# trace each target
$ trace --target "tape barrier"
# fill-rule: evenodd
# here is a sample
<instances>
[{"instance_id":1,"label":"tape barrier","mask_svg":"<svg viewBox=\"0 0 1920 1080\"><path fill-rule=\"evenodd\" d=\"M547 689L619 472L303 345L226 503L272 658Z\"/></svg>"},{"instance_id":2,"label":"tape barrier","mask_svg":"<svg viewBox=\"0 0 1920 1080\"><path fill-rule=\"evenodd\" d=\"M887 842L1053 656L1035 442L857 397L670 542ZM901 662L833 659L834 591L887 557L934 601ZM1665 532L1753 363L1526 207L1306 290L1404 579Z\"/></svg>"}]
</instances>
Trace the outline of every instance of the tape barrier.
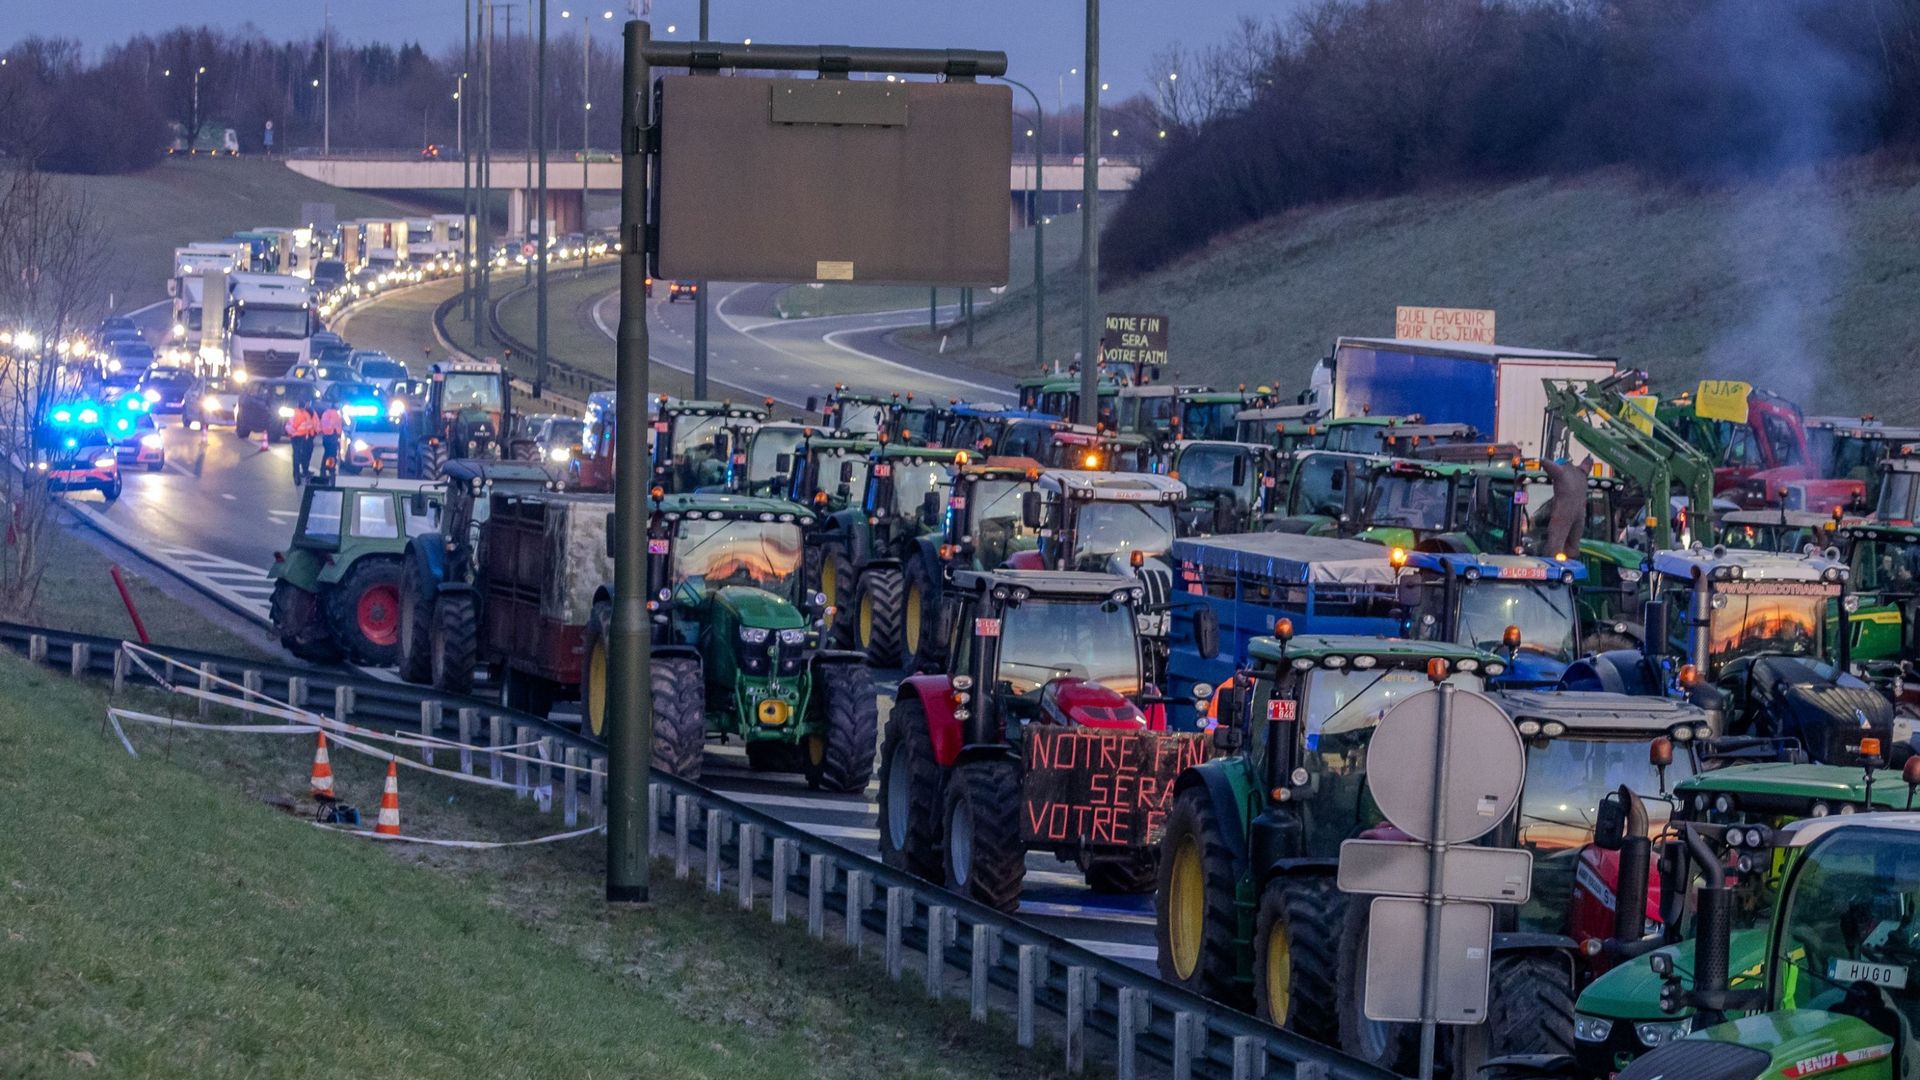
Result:
<instances>
[{"instance_id":1,"label":"tape barrier","mask_svg":"<svg viewBox=\"0 0 1920 1080\"><path fill-rule=\"evenodd\" d=\"M467 850L489 850L536 845L568 840L605 831L604 827L597 825L567 832L518 841L481 841L440 839L377 833L370 830L350 829L313 822L314 826L325 831L376 840L409 843Z\"/></svg>"}]
</instances>

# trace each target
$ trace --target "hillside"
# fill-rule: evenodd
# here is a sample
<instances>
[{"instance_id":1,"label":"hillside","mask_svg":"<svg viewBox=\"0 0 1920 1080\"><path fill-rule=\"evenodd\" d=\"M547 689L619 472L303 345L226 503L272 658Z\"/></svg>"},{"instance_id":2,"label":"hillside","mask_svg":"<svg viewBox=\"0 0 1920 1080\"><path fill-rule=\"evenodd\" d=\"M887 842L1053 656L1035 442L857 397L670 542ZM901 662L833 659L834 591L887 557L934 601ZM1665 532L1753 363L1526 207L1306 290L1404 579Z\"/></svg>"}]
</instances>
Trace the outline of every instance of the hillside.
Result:
<instances>
[{"instance_id":1,"label":"hillside","mask_svg":"<svg viewBox=\"0 0 1920 1080\"><path fill-rule=\"evenodd\" d=\"M1617 172L1324 206L1267 219L1166 270L1101 290L1105 310L1169 314L1173 365L1183 379L1223 385L1271 380L1296 389L1336 335L1390 335L1397 303L1494 308L1503 343L1595 351L1650 370L1662 384L1681 385L1706 375L1748 378L1819 410L1920 418L1920 381L1909 377L1920 357L1920 322L1913 317L1920 266L1920 167L1856 163L1776 182L1691 191L1646 183ZM983 312L972 356L984 366L1017 373L1031 368L1032 294L1020 287ZM1049 278L1047 331L1051 350L1065 364L1078 348L1077 278ZM910 331L901 340L926 347L926 331Z\"/></svg>"},{"instance_id":2,"label":"hillside","mask_svg":"<svg viewBox=\"0 0 1920 1080\"><path fill-rule=\"evenodd\" d=\"M173 249L192 241L219 239L235 231L262 225L293 225L304 202L332 202L340 219L414 212L409 208L389 200L326 185L298 175L279 162L253 158L172 158L145 172L121 176L69 176L62 178L87 194L100 215L116 257L106 282L115 310L125 310L165 298L165 282Z\"/></svg>"}]
</instances>

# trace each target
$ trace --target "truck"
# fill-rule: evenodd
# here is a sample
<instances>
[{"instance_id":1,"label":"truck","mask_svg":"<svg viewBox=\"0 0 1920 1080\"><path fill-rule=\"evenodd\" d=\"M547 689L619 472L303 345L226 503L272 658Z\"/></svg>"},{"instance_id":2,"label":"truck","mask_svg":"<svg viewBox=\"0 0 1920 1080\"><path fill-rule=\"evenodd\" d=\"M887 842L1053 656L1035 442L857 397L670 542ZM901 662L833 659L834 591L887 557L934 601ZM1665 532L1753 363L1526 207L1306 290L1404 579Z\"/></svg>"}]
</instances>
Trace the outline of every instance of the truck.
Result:
<instances>
[{"instance_id":1,"label":"truck","mask_svg":"<svg viewBox=\"0 0 1920 1080\"><path fill-rule=\"evenodd\" d=\"M1541 457L1548 397L1542 384L1547 379L1602 379L1615 373L1617 360L1588 354L1519 347L1414 340L1340 337L1327 358L1332 375L1331 416L1342 417L1377 414L1401 416L1418 414L1428 423L1465 423L1495 442L1517 446L1527 457Z\"/></svg>"},{"instance_id":2,"label":"truck","mask_svg":"<svg viewBox=\"0 0 1920 1080\"><path fill-rule=\"evenodd\" d=\"M287 275L243 272L228 275L224 325L227 338L226 364L238 379L278 378L311 359L311 338L318 328L305 280Z\"/></svg>"}]
</instances>

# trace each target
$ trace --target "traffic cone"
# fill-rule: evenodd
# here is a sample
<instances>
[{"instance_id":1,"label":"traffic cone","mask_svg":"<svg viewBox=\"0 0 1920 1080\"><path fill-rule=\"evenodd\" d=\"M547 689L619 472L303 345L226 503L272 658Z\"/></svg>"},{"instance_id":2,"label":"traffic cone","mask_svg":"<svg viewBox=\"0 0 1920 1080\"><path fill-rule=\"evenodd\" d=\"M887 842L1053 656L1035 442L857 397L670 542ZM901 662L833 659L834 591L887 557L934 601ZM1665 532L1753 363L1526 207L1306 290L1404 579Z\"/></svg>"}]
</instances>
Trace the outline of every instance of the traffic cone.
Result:
<instances>
[{"instance_id":1,"label":"traffic cone","mask_svg":"<svg viewBox=\"0 0 1920 1080\"><path fill-rule=\"evenodd\" d=\"M390 760L374 832L378 834L397 836L401 835L397 786L397 762Z\"/></svg>"},{"instance_id":2,"label":"traffic cone","mask_svg":"<svg viewBox=\"0 0 1920 1080\"><path fill-rule=\"evenodd\" d=\"M317 800L330 801L335 798L334 780L327 749L327 743L323 732L316 732L316 748L313 759L310 777L310 795Z\"/></svg>"}]
</instances>

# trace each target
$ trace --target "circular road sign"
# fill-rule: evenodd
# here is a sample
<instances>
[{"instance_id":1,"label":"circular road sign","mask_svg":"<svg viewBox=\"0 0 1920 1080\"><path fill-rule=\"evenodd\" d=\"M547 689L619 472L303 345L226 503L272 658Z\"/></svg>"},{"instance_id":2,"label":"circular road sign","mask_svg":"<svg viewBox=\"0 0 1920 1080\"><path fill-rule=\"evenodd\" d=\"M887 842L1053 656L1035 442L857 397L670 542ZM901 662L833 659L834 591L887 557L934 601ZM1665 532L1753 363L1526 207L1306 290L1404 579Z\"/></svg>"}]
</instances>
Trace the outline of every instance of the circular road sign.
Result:
<instances>
[{"instance_id":1,"label":"circular road sign","mask_svg":"<svg viewBox=\"0 0 1920 1080\"><path fill-rule=\"evenodd\" d=\"M1492 699L1473 691L1452 689L1446 751L1448 762L1439 823L1433 823L1434 791L1442 771L1434 753L1443 691L1431 688L1403 699L1381 716L1369 744L1367 758L1368 790L1388 821L1410 837L1423 842L1464 843L1478 838L1496 827L1512 810L1521 793L1525 771L1525 745L1507 714Z\"/></svg>"}]
</instances>

